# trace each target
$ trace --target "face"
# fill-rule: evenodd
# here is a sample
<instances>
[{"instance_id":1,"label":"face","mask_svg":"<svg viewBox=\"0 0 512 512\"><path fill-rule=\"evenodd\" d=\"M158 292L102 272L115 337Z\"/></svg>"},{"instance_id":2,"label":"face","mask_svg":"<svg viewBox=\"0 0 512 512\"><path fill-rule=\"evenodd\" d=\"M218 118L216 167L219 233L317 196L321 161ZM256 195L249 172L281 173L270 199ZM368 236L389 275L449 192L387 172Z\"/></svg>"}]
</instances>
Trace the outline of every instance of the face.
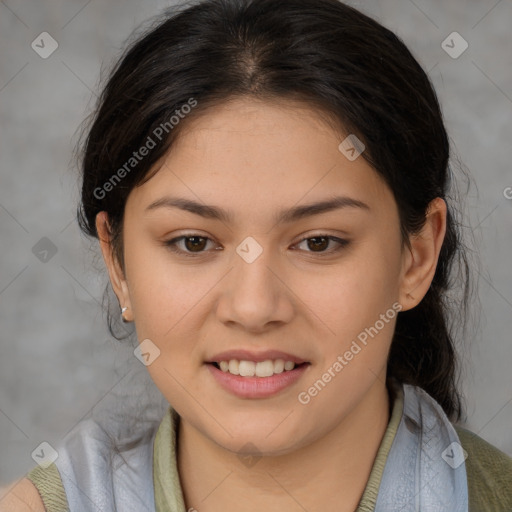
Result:
<instances>
[{"instance_id":1,"label":"face","mask_svg":"<svg viewBox=\"0 0 512 512\"><path fill-rule=\"evenodd\" d=\"M186 127L169 152L160 169L148 182L131 192L126 204L123 230L125 263L124 274L119 276L110 264L111 279L121 304L129 306L127 316L134 321L139 342L145 341L151 363L146 367L157 386L181 417L209 440L234 452L250 440L263 453L282 454L309 444L340 425L385 376L386 362L398 309L407 309L406 289L412 290L413 257L402 247L397 206L389 188L361 156L350 161L338 147L345 136L335 132L307 105L290 102L274 103L239 98L208 110L207 114L187 121ZM328 201L342 197L332 208L296 210L305 206ZM197 203L197 207L178 207L177 199ZM295 362L294 370L283 370L281 361ZM237 364L229 360L243 361L237 371L255 376L235 376Z\"/></svg>"}]
</instances>

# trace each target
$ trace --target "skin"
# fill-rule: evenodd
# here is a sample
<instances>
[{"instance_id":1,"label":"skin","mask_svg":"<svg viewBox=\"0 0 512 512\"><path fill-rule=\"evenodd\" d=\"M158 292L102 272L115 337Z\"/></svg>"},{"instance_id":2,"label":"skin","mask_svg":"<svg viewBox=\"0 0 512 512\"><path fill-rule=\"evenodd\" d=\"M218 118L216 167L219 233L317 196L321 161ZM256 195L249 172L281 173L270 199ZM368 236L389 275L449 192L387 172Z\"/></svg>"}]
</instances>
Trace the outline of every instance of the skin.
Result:
<instances>
[{"instance_id":1,"label":"skin","mask_svg":"<svg viewBox=\"0 0 512 512\"><path fill-rule=\"evenodd\" d=\"M8 487L0 488L0 512L45 512L46 510L38 491L31 481L26 478L24 478L12 483Z\"/></svg>"},{"instance_id":2,"label":"skin","mask_svg":"<svg viewBox=\"0 0 512 512\"><path fill-rule=\"evenodd\" d=\"M386 387L386 363L395 324L392 320L305 406L297 400L298 393L305 391L347 350L359 333L371 326L397 301L405 311L419 304L433 278L446 226L446 205L440 197L431 202L424 229L410 240L410 249L401 243L397 205L389 188L362 156L350 162L337 148L346 135L326 123L318 112L304 104L288 101L275 102L238 98L208 110L205 114L185 120L185 128L165 158L159 171L145 184L131 192L126 203L123 230L125 266L122 270L111 249L106 212L99 213L96 220L101 248L113 287L128 321L134 321L138 340L151 339L161 353L147 368L156 385L180 415L178 465L187 510L210 511L355 511L364 490L389 419L389 399ZM311 363L300 380L271 398L241 399L220 388L203 363L219 352L240 347L257 352L272 348L292 353ZM327 199L335 193L364 202L369 208L346 207L284 224L275 224L273 215L285 208ZM169 194L230 210L234 214L231 222L209 219L175 208L145 209L153 202ZM250 235L264 250L256 260L249 264L235 252L238 245ZM198 254L193 243L178 242L178 247L196 256L190 257L174 253L163 243L182 234L209 237L201 241ZM323 235L350 240L341 250L334 240L319 247L301 239ZM257 456L251 468L244 464L241 455Z\"/></svg>"}]
</instances>

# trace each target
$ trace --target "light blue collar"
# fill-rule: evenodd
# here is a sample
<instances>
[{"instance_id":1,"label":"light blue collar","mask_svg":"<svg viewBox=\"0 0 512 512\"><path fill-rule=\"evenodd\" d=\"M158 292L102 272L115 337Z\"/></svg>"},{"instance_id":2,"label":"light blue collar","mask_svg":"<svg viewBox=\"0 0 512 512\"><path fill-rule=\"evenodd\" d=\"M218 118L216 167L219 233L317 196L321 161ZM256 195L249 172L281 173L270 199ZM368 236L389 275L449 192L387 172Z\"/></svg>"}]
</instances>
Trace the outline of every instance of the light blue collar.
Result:
<instances>
[{"instance_id":1,"label":"light blue collar","mask_svg":"<svg viewBox=\"0 0 512 512\"><path fill-rule=\"evenodd\" d=\"M385 464L374 512L468 512L468 494L464 456L456 431L438 403L422 389L409 385L403 385L404 402L402 416ZM119 436L113 423L89 419L81 421L66 437L59 447L57 463L68 500L70 512L155 512L153 482L153 447L158 425L157 421L145 432L143 437L126 449L118 451L111 448Z\"/></svg>"},{"instance_id":2,"label":"light blue collar","mask_svg":"<svg viewBox=\"0 0 512 512\"><path fill-rule=\"evenodd\" d=\"M403 384L404 402L403 413L384 468L376 504L375 512L468 512L468 494L465 461L465 455L455 429L439 404L420 387Z\"/></svg>"}]
</instances>

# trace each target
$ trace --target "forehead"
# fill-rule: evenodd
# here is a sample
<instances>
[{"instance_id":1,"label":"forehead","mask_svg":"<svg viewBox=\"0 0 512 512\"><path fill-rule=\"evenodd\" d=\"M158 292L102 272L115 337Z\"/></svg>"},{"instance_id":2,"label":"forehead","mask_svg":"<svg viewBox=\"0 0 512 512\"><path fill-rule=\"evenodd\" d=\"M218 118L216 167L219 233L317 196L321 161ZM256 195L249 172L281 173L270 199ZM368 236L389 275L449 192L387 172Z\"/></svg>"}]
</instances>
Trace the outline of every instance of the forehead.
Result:
<instances>
[{"instance_id":1,"label":"forehead","mask_svg":"<svg viewBox=\"0 0 512 512\"><path fill-rule=\"evenodd\" d=\"M252 210L254 215L262 209L277 209L284 204L291 205L325 199L326 195L346 195L365 202L377 203L390 200L390 192L382 179L362 156L350 161L338 147L348 134L339 129L318 110L301 102L287 101L264 101L245 98L232 100L207 109L198 116L183 120L185 125L165 157L159 162L159 168L150 180L130 193L129 201L133 206L143 208L167 192L210 204L221 204L232 209Z\"/></svg>"}]
</instances>

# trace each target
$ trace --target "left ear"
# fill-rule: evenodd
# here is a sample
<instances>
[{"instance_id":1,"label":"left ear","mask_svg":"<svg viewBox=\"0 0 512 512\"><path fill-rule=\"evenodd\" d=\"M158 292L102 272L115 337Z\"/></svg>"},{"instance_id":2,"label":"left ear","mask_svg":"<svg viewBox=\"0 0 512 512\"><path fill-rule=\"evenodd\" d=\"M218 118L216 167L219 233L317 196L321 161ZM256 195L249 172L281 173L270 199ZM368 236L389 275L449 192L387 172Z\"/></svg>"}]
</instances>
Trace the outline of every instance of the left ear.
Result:
<instances>
[{"instance_id":1,"label":"left ear","mask_svg":"<svg viewBox=\"0 0 512 512\"><path fill-rule=\"evenodd\" d=\"M400 288L400 302L404 311L414 308L425 296L432 282L436 269L440 252L445 235L446 229L447 206L442 198L437 197L428 204L425 223L420 232L409 237L410 248L405 245L402 272L402 278Z\"/></svg>"}]
</instances>

